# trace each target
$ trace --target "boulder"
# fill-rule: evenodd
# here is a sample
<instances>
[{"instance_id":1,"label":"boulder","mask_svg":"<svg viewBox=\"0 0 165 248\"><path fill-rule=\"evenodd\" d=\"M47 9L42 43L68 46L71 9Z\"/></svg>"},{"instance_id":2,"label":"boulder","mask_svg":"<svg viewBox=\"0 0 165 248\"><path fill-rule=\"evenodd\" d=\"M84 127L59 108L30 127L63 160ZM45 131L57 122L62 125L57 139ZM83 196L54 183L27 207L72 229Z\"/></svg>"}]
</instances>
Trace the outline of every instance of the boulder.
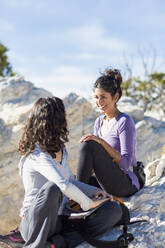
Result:
<instances>
[{"instance_id":1,"label":"boulder","mask_svg":"<svg viewBox=\"0 0 165 248\"><path fill-rule=\"evenodd\" d=\"M165 122L156 119L152 117L146 116L145 116L143 120L136 123L137 143L137 159L144 162L145 165L153 161L161 156L163 146L165 143Z\"/></svg>"},{"instance_id":2,"label":"boulder","mask_svg":"<svg viewBox=\"0 0 165 248\"><path fill-rule=\"evenodd\" d=\"M52 96L52 94L43 89L38 89L31 83L25 80L21 77L17 75L13 77L0 78L0 148L0 177L1 181L0 194L0 233L6 233L14 227L19 225L20 220L19 215L19 211L22 204L23 195L24 195L22 183L18 173L18 162L20 157L17 152L18 144L22 132L22 128L31 108L32 108L33 104L39 97Z\"/></svg>"},{"instance_id":3,"label":"boulder","mask_svg":"<svg viewBox=\"0 0 165 248\"><path fill-rule=\"evenodd\" d=\"M142 223L138 223L128 226L128 231L134 235L134 240L130 243L129 248L165 248L165 200L164 196L165 186L165 176L161 176L151 184L147 185L133 196L129 198L124 198L122 199L129 208L131 215L131 221L142 220L147 220L147 222ZM100 236L100 239L107 240L114 240L118 238L122 234L121 227L116 227ZM92 246L85 242L76 247L78 248L92 248ZM148 164L145 169L147 170L152 165ZM147 176L147 184L149 179ZM155 169L158 167L156 165Z\"/></svg>"},{"instance_id":4,"label":"boulder","mask_svg":"<svg viewBox=\"0 0 165 248\"><path fill-rule=\"evenodd\" d=\"M136 102L133 98L124 96L122 96L118 103L117 102L118 107L121 112L124 112L131 116L134 120L136 122L140 121L144 119L144 111L139 107L138 107Z\"/></svg>"},{"instance_id":5,"label":"boulder","mask_svg":"<svg viewBox=\"0 0 165 248\"><path fill-rule=\"evenodd\" d=\"M93 109L92 104L83 97L79 96L74 93L70 93L70 94L66 96L63 100L66 108L68 123L70 135L69 136L69 142L67 145L68 153L69 151L70 165L71 167L73 172L76 173L76 166L77 158L79 147L79 141L82 136L88 133L94 132L93 131L93 125L95 120L98 115L98 112L97 112Z\"/></svg>"},{"instance_id":6,"label":"boulder","mask_svg":"<svg viewBox=\"0 0 165 248\"><path fill-rule=\"evenodd\" d=\"M52 96L52 94L43 89L36 88L32 83L25 81L22 77L17 76L9 78L0 78L0 144L1 148L0 153L0 177L1 181L0 194L0 233L7 233L12 229L19 225L20 220L19 215L19 210L21 206L24 193L22 183L17 170L19 158L17 151L18 144L24 123L34 102L40 97ZM141 112L136 116L135 111L130 111L131 107L138 109L134 100L127 98L123 98L119 104L121 107L128 109L123 110L134 118L136 123L137 139L137 156L138 160L142 160L146 165L145 169L147 174L147 183L146 187L134 196L124 200L129 207L133 218L144 218L150 221L146 224L137 224L129 227L129 231L133 233L136 238L129 247L151 247L165 247L162 242L165 228L164 204L164 166L160 163L164 163L164 159L161 155L163 146L165 143L165 122L145 115ZM77 156L79 147L78 142L82 135L93 131L93 125L96 118L99 114L93 107L91 103L84 98L72 93L63 98L66 109L70 134L70 141L67 145L70 158L70 162L73 172L76 172L76 168ZM121 233L118 228L109 232L103 237L108 239L112 236L116 235L117 232ZM85 242L78 247L90 247Z\"/></svg>"},{"instance_id":7,"label":"boulder","mask_svg":"<svg viewBox=\"0 0 165 248\"><path fill-rule=\"evenodd\" d=\"M0 144L1 148L0 153L0 176L1 180L0 195L0 233L5 233L19 225L20 220L19 215L19 211L22 204L23 195L24 195L22 183L18 173L18 162L20 158L17 150L23 127L29 113L35 101L40 97L52 96L52 94L43 89L36 88L32 83L25 81L22 77L17 76L0 79L0 94L1 98L0 105ZM94 119L95 119L97 115L95 111L93 111L92 105L86 99L75 94L73 92L64 98L64 103L66 107L70 133L70 142L66 145L69 152L71 166L73 171L76 172L76 164L78 148L78 142L81 136L86 133L92 131Z\"/></svg>"}]
</instances>

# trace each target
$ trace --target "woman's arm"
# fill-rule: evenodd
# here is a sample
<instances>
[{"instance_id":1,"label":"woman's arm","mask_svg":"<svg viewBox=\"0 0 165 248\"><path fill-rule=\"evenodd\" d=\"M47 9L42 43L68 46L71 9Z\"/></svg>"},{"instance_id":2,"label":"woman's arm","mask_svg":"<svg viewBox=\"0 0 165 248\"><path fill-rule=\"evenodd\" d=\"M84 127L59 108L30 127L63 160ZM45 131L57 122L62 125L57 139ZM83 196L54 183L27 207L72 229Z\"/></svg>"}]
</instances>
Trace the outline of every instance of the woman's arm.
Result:
<instances>
[{"instance_id":1,"label":"woman's arm","mask_svg":"<svg viewBox=\"0 0 165 248\"><path fill-rule=\"evenodd\" d=\"M59 187L63 194L64 194L69 198L75 201L80 204L81 208L84 210L88 210L91 208L93 208L99 205L106 200L105 198L100 200L95 199L95 200L90 199L87 195L83 193L80 189L73 184L68 181L70 180L65 179L65 178L57 169L52 158L47 153L41 152L39 156L37 157L36 161L35 165L36 164L34 169L44 176L45 177L50 181L54 183Z\"/></svg>"},{"instance_id":2,"label":"woman's arm","mask_svg":"<svg viewBox=\"0 0 165 248\"><path fill-rule=\"evenodd\" d=\"M127 171L132 164L133 154L135 154L136 144L136 131L134 123L130 116L124 119L119 126L119 137L120 141L121 159L119 165L122 169Z\"/></svg>"},{"instance_id":3,"label":"woman's arm","mask_svg":"<svg viewBox=\"0 0 165 248\"><path fill-rule=\"evenodd\" d=\"M120 122L118 126L119 139L120 145L120 153L113 148L104 140L92 134L90 134L83 136L80 140L80 142L84 142L88 140L94 140L103 146L104 148L112 158L114 162L118 163L121 169L127 171L130 166L131 166L132 162L132 154L136 151L134 151L136 143L136 132L133 120L129 117L124 117Z\"/></svg>"},{"instance_id":4,"label":"woman's arm","mask_svg":"<svg viewBox=\"0 0 165 248\"><path fill-rule=\"evenodd\" d=\"M121 158L121 154L113 148L104 140L92 134L88 134L84 136L80 139L80 142L84 142L89 140L93 140L97 142L104 147L104 148L112 158L114 162L119 163Z\"/></svg>"}]
</instances>

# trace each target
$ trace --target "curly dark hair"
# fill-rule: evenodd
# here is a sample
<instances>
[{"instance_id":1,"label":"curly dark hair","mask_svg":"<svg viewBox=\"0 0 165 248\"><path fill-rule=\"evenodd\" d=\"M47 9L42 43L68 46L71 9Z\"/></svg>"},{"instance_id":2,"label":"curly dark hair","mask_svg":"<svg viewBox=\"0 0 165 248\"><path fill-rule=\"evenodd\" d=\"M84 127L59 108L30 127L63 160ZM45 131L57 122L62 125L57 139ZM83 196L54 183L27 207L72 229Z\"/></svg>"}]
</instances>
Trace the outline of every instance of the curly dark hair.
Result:
<instances>
[{"instance_id":1,"label":"curly dark hair","mask_svg":"<svg viewBox=\"0 0 165 248\"><path fill-rule=\"evenodd\" d=\"M122 77L119 70L115 69L106 69L96 81L94 84L93 89L94 91L97 88L101 88L107 92L109 92L113 98L117 91L119 94L119 96L118 101L122 95L121 82L122 84Z\"/></svg>"},{"instance_id":2,"label":"curly dark hair","mask_svg":"<svg viewBox=\"0 0 165 248\"><path fill-rule=\"evenodd\" d=\"M61 148L64 147L65 142L68 142L68 135L69 133L67 127L66 115L65 108L63 102L60 98L56 97L48 97L44 98L39 98L34 105L34 106L26 123L23 134L20 140L18 149L19 153L23 155L27 155L35 149L35 144L39 145L42 151L47 152L54 158L56 157L56 152L60 151Z\"/></svg>"}]
</instances>

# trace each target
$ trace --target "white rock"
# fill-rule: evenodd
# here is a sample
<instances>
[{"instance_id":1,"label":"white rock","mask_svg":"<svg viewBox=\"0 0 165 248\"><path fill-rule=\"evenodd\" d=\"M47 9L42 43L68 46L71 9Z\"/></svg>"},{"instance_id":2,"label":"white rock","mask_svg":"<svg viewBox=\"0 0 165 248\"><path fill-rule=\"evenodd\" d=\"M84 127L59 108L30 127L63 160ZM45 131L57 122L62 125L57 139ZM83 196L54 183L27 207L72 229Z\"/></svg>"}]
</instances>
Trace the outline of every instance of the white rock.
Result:
<instances>
[{"instance_id":1,"label":"white rock","mask_svg":"<svg viewBox=\"0 0 165 248\"><path fill-rule=\"evenodd\" d=\"M145 166L148 162L151 162L161 156L163 146L165 143L165 122L158 120L155 119L151 117L144 117L144 120L140 121L136 123L137 143L137 159L144 162Z\"/></svg>"},{"instance_id":2,"label":"white rock","mask_svg":"<svg viewBox=\"0 0 165 248\"><path fill-rule=\"evenodd\" d=\"M151 162L145 167L146 179L147 179L146 181L146 185L150 185L154 183L160 179L165 173L164 174L165 170L165 154L164 154L160 157L162 158L157 159L152 162Z\"/></svg>"},{"instance_id":3,"label":"white rock","mask_svg":"<svg viewBox=\"0 0 165 248\"><path fill-rule=\"evenodd\" d=\"M76 173L76 165L79 146L79 141L81 137L85 134L93 132L93 125L95 120L98 115L99 114L95 111L94 111L91 103L87 101L84 97L81 97L73 93L67 95L63 100L66 107L67 116L70 134L69 137L69 142L67 145L68 153L69 151L70 162L73 172Z\"/></svg>"},{"instance_id":4,"label":"white rock","mask_svg":"<svg viewBox=\"0 0 165 248\"><path fill-rule=\"evenodd\" d=\"M19 210L21 206L24 192L23 191L23 186L20 178L18 174L17 165L18 167L19 156L17 152L18 144L22 132L22 128L32 106L34 102L40 97L51 96L52 94L42 89L38 89L34 87L32 83L25 81L22 77L17 76L9 78L8 77L0 79L0 148L0 177L1 181L0 194L0 234L10 230L15 226L18 226L20 221L19 216Z\"/></svg>"},{"instance_id":5,"label":"white rock","mask_svg":"<svg viewBox=\"0 0 165 248\"><path fill-rule=\"evenodd\" d=\"M140 108L137 106L136 102L133 98L124 96L123 95L117 104L118 107L121 112L124 112L130 115L134 120L136 122L144 119L144 111Z\"/></svg>"},{"instance_id":6,"label":"white rock","mask_svg":"<svg viewBox=\"0 0 165 248\"><path fill-rule=\"evenodd\" d=\"M156 170L156 175L157 177L161 177L162 176L164 171L165 171L165 154L163 155L162 156L160 162L159 162L157 167Z\"/></svg>"},{"instance_id":7,"label":"white rock","mask_svg":"<svg viewBox=\"0 0 165 248\"><path fill-rule=\"evenodd\" d=\"M119 105L118 107L121 112L124 112L131 116L134 120L136 122L142 120L143 120L144 116L144 111L140 108L136 106L129 104L125 105L121 105L123 106Z\"/></svg>"},{"instance_id":8,"label":"white rock","mask_svg":"<svg viewBox=\"0 0 165 248\"><path fill-rule=\"evenodd\" d=\"M24 81L24 80L17 79L17 76L13 77L10 77L5 80L0 82L0 102L2 103L6 102L11 101L13 102L17 100L21 97L21 98L23 97L32 89L33 85L32 83Z\"/></svg>"},{"instance_id":9,"label":"white rock","mask_svg":"<svg viewBox=\"0 0 165 248\"><path fill-rule=\"evenodd\" d=\"M1 181L0 194L0 233L5 233L19 225L20 220L18 216L21 205L24 192L22 183L18 173L17 167L19 158L17 151L18 144L22 129L22 127L33 104L40 96L51 96L50 93L42 89L35 88L32 83L27 82L17 76L13 78L0 78L0 93L2 97L0 105L0 177ZM147 165L145 169L147 173L147 180L157 178L151 184L139 192L134 196L124 200L131 210L131 214L134 219L141 218L150 220L148 224L137 224L129 227L129 231L134 234L135 239L129 247L132 248L138 248L147 247L145 248L165 247L164 236L165 238L165 215L164 211L165 207L164 196L165 186L164 167L161 163L162 159L161 156L162 148L165 143L165 122L149 117L137 117L134 113L130 106L137 108L135 102L130 99L123 99L123 105L127 105L129 113L137 120L143 118L136 123L137 137L137 159L144 161L146 165L148 161L152 162L155 158L157 160ZM78 150L78 141L82 135L93 131L93 125L95 120L99 113L93 110L92 105L84 98L72 93L67 96L64 100L66 108L70 134L70 141L67 145L72 169L75 173ZM108 239L116 235L121 233L118 227L109 232L101 237ZM77 247L91 247L86 242ZM4 95L4 89L6 89L6 95Z\"/></svg>"},{"instance_id":10,"label":"white rock","mask_svg":"<svg viewBox=\"0 0 165 248\"><path fill-rule=\"evenodd\" d=\"M128 231L134 235L134 240L130 243L129 248L144 248L142 247L151 248L165 248L165 201L163 196L165 189L165 176L157 181L156 185L151 187L146 187L137 193L133 196L129 198L125 199L125 204L129 206L131 213L131 221L143 219L149 221L146 223L138 223L128 226ZM122 233L119 228L114 228L105 234L101 236L101 239L108 240L113 240L117 238ZM83 248L92 247L85 242L76 247L78 248Z\"/></svg>"},{"instance_id":11,"label":"white rock","mask_svg":"<svg viewBox=\"0 0 165 248\"><path fill-rule=\"evenodd\" d=\"M135 99L132 98L127 96L122 96L119 101L118 104L121 105L129 104L133 105L137 105Z\"/></svg>"}]
</instances>

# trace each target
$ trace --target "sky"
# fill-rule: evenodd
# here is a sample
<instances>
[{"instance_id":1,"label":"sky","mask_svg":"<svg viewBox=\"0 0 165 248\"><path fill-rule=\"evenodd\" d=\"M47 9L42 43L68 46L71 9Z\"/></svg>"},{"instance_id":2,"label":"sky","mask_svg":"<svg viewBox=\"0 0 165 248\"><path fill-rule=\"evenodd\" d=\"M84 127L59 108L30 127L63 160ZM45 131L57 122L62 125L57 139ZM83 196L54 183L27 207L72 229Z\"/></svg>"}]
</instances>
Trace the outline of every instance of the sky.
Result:
<instances>
[{"instance_id":1,"label":"sky","mask_svg":"<svg viewBox=\"0 0 165 248\"><path fill-rule=\"evenodd\" d=\"M0 42L4 44L9 49L8 56L14 70L28 81L32 82L37 87L41 87L62 98L69 93L74 92L82 96L92 96L92 88L93 84L100 74L105 68L110 67L120 69L124 80L129 74L128 66L134 75L141 76L144 74L143 59L147 62L147 70L165 71L165 0L57 0L0 0Z\"/></svg>"}]
</instances>

